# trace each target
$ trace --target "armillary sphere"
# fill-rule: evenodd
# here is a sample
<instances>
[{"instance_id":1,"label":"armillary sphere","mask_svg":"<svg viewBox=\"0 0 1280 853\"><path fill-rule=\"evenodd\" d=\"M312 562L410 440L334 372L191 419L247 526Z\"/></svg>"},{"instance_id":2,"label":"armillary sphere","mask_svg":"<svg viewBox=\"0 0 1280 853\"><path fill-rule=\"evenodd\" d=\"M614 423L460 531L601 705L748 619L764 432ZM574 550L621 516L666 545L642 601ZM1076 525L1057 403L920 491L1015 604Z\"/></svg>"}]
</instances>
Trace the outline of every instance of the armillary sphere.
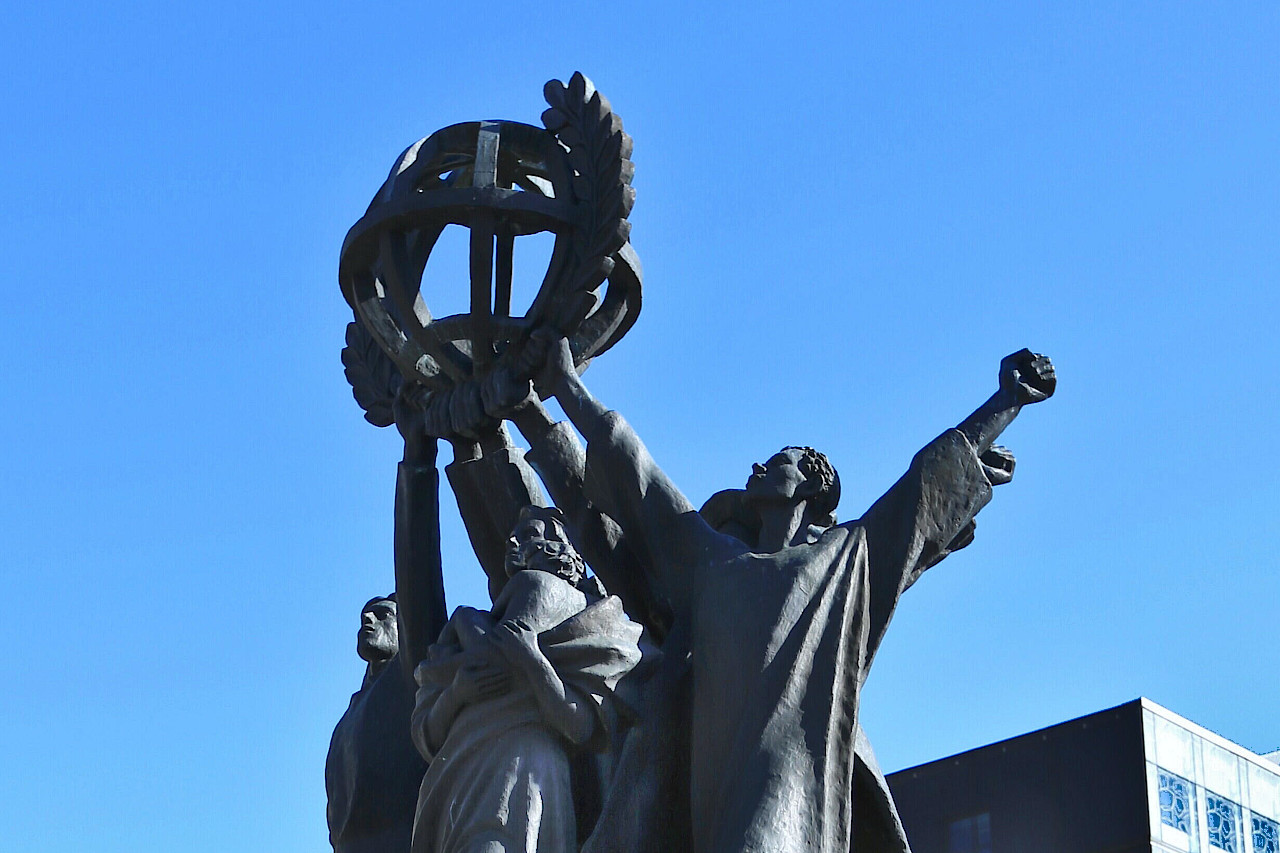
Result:
<instances>
[{"instance_id":1,"label":"armillary sphere","mask_svg":"<svg viewBox=\"0 0 1280 853\"><path fill-rule=\"evenodd\" d=\"M339 275L342 290L356 317L405 377L437 390L477 381L498 364L514 365L531 331L546 326L566 335L580 366L618 341L635 321L641 306L641 268L628 241L633 200L631 142L609 104L580 73L566 85L553 80L543 89L550 108L541 116L546 129L510 121L469 122L446 127L409 147L398 160L362 218L350 229L342 248ZM431 252L446 225L464 225L470 230L469 313L433 318L421 289L422 277ZM510 312L514 238L540 232L556 234L550 263L534 302L522 317Z\"/></svg>"}]
</instances>

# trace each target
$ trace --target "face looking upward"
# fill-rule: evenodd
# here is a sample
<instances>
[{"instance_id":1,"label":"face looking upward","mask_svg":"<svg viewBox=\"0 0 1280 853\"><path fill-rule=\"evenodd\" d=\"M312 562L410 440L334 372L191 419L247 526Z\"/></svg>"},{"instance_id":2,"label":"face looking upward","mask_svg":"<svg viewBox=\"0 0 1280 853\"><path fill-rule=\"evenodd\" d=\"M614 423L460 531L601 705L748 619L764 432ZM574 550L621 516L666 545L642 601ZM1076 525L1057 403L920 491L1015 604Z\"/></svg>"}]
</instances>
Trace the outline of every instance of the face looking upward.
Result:
<instances>
[{"instance_id":1,"label":"face looking upward","mask_svg":"<svg viewBox=\"0 0 1280 853\"><path fill-rule=\"evenodd\" d=\"M755 463L752 467L753 472L746 484L745 491L752 500L783 503L792 503L796 501L798 491L801 498L806 497L802 488L808 479L799 466L804 453L798 448L789 448L774 455L765 464Z\"/></svg>"},{"instance_id":2,"label":"face looking upward","mask_svg":"<svg viewBox=\"0 0 1280 853\"><path fill-rule=\"evenodd\" d=\"M362 659L370 663L383 663L396 654L398 647L397 607L395 602L385 598L375 598L365 605L361 614L361 624L357 636L357 652Z\"/></svg>"}]
</instances>

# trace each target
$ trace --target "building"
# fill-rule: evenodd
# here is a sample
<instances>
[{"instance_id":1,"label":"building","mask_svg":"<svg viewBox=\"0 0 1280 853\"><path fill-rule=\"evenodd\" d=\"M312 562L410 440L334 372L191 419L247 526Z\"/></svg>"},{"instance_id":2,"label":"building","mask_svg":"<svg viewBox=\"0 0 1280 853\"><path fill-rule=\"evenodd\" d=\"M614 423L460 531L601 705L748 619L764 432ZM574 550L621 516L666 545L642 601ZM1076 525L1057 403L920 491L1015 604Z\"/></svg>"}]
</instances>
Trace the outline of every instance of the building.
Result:
<instances>
[{"instance_id":1,"label":"building","mask_svg":"<svg viewBox=\"0 0 1280 853\"><path fill-rule=\"evenodd\" d=\"M1261 757L1143 698L1110 709L896 773L887 777L914 853L1280 853L1280 751Z\"/></svg>"}]
</instances>

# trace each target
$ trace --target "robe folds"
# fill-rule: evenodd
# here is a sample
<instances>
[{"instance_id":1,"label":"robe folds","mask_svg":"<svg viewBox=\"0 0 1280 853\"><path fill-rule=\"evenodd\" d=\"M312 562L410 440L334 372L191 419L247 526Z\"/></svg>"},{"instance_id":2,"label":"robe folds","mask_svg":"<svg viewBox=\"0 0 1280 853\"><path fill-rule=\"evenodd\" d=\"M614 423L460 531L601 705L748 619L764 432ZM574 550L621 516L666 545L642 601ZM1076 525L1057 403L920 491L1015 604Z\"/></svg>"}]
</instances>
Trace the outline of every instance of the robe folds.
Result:
<instances>
[{"instance_id":1,"label":"robe folds","mask_svg":"<svg viewBox=\"0 0 1280 853\"><path fill-rule=\"evenodd\" d=\"M693 853L848 853L856 837L855 814L883 814L883 803L855 803L855 781L858 699L872 659L900 595L924 570L970 540L973 517L990 498L990 483L972 446L959 431L949 430L918 453L906 474L858 521L814 531L809 540L773 553L753 553L742 541L715 531L661 471L625 420L611 411L588 436L585 487L589 500L618 523L647 571L653 591L670 606L678 632L687 636L690 695L688 785ZM900 841L885 832L886 847Z\"/></svg>"},{"instance_id":2,"label":"robe folds","mask_svg":"<svg viewBox=\"0 0 1280 853\"><path fill-rule=\"evenodd\" d=\"M571 750L579 749L544 722L535 697L520 673L513 672L510 690L497 697L478 700L460 710L441 745L430 745L423 736L417 741L433 753L419 793L413 840L414 853L467 853L491 850L561 853L578 850L578 841L571 776ZM617 597L590 597L560 578L542 571L520 571L506 584L490 612L460 606L415 674L420 685L413 724L416 733L424 730L426 717L462 667L480 655L493 660L486 634L505 619L525 619L538 633L538 646L570 693L588 705L598 717L593 740L584 747L601 749L609 743L614 715L611 706L617 681L638 663L641 627L627 618Z\"/></svg>"},{"instance_id":3,"label":"robe folds","mask_svg":"<svg viewBox=\"0 0 1280 853\"><path fill-rule=\"evenodd\" d=\"M413 707L413 688L398 659L393 658L375 675L370 673L359 691L352 696L348 708L333 732L325 769L327 813L331 845L337 853L404 853L409 850L416 800L416 794L427 765L410 742L409 722Z\"/></svg>"}]
</instances>

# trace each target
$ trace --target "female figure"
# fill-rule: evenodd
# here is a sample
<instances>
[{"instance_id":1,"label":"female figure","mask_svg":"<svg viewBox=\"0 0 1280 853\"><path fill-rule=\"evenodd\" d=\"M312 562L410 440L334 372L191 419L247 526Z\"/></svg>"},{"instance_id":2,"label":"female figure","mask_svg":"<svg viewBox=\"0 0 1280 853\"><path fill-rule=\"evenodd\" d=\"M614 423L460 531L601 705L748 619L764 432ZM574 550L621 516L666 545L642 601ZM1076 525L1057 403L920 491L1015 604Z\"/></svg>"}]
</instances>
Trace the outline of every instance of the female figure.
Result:
<instances>
[{"instance_id":1,"label":"female figure","mask_svg":"<svg viewBox=\"0 0 1280 853\"><path fill-rule=\"evenodd\" d=\"M506 562L510 577L489 613L464 606L457 609L415 674L419 687L413 721L414 742L430 763L419 793L412 848L415 853L566 853L579 847L569 764L571 749L603 749L609 738L607 721L614 686L639 660L640 626L627 618L617 597L607 596L585 574L583 561L566 537L558 509L524 508L509 544Z\"/></svg>"}]
</instances>

